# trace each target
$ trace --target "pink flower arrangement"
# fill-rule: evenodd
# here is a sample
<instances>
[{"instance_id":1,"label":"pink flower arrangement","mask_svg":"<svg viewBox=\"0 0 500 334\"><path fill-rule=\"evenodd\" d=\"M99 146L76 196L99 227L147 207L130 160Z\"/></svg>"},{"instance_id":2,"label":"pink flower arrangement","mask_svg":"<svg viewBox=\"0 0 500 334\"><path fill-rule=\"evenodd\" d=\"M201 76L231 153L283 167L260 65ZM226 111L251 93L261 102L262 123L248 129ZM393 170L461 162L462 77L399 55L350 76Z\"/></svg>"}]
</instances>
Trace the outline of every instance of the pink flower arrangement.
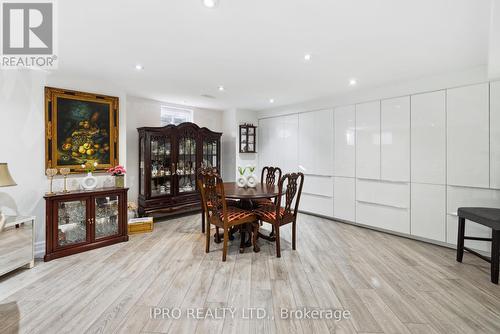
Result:
<instances>
[{"instance_id":1,"label":"pink flower arrangement","mask_svg":"<svg viewBox=\"0 0 500 334\"><path fill-rule=\"evenodd\" d=\"M119 165L108 169L107 172L111 174L113 176L118 176L126 174L126 171L123 166Z\"/></svg>"}]
</instances>

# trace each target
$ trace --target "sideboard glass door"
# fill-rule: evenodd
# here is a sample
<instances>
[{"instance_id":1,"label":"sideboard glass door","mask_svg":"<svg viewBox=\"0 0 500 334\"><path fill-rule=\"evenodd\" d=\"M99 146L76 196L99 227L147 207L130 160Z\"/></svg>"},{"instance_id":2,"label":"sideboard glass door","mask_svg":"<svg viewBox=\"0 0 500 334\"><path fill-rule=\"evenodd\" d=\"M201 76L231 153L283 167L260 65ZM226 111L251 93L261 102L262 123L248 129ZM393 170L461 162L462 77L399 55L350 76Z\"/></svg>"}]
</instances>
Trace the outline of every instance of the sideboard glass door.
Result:
<instances>
[{"instance_id":1,"label":"sideboard glass door","mask_svg":"<svg viewBox=\"0 0 500 334\"><path fill-rule=\"evenodd\" d=\"M168 195L172 195L173 188L172 181L172 170L173 166L172 155L172 149L171 138L167 136L151 136L150 146L151 164L151 189L150 187L151 197L155 197Z\"/></svg>"},{"instance_id":2,"label":"sideboard glass door","mask_svg":"<svg viewBox=\"0 0 500 334\"><path fill-rule=\"evenodd\" d=\"M95 219L93 220L94 228L94 234L96 240L118 235L120 233L119 228L119 217L120 213L119 206L119 195L111 195L109 196L95 197L94 203L95 207Z\"/></svg>"},{"instance_id":3,"label":"sideboard glass door","mask_svg":"<svg viewBox=\"0 0 500 334\"><path fill-rule=\"evenodd\" d=\"M58 236L56 243L57 247L65 247L90 242L88 230L90 221L88 215L88 200L74 200L72 201L58 201L56 208L57 212Z\"/></svg>"}]
</instances>

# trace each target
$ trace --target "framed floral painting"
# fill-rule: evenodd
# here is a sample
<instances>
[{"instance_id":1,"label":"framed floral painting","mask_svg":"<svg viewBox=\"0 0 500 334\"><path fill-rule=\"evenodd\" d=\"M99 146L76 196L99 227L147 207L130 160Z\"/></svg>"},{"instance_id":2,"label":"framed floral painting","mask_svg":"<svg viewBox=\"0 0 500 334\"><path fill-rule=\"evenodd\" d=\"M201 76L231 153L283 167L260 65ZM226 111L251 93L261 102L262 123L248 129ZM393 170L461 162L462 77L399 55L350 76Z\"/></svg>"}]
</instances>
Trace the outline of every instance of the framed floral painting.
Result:
<instances>
[{"instance_id":1,"label":"framed floral painting","mask_svg":"<svg viewBox=\"0 0 500 334\"><path fill-rule=\"evenodd\" d=\"M80 173L85 172L81 165L97 163L96 171L104 171L111 167L118 165L119 137L119 98L115 97L49 87L45 87L46 168L59 168L63 167L70 168L72 173Z\"/></svg>"}]
</instances>

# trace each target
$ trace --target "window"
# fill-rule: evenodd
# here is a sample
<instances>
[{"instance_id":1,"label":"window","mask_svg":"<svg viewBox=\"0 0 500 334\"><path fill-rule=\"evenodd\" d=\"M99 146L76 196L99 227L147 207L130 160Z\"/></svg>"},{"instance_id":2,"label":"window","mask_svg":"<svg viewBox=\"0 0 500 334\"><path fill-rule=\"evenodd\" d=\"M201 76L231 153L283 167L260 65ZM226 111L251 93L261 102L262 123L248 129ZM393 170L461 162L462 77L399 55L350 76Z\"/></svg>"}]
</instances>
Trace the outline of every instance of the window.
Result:
<instances>
[{"instance_id":1,"label":"window","mask_svg":"<svg viewBox=\"0 0 500 334\"><path fill-rule=\"evenodd\" d=\"M163 126L171 124L177 125L184 122L193 122L193 111L189 109L175 108L177 107L161 106L161 125Z\"/></svg>"}]
</instances>

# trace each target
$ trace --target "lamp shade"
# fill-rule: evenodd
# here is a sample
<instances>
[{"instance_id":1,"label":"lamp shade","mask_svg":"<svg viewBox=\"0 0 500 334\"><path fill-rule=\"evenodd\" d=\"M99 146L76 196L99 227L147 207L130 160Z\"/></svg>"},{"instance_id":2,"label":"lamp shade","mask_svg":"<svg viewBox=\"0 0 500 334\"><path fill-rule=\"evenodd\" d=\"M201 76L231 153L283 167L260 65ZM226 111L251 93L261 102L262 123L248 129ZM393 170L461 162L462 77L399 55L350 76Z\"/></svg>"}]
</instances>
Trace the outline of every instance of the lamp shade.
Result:
<instances>
[{"instance_id":1,"label":"lamp shade","mask_svg":"<svg viewBox=\"0 0 500 334\"><path fill-rule=\"evenodd\" d=\"M14 186L17 185L11 176L9 171L7 163L0 163L0 187Z\"/></svg>"}]
</instances>

